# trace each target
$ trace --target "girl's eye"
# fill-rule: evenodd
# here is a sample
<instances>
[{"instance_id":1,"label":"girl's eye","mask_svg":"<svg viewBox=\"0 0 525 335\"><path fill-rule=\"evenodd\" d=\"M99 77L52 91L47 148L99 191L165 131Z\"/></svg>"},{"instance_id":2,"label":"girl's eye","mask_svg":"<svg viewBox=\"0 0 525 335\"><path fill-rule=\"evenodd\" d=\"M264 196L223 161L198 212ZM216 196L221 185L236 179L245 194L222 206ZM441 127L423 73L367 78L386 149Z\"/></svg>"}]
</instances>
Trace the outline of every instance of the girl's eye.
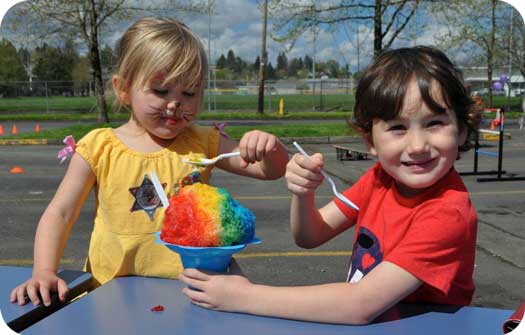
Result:
<instances>
[{"instance_id":1,"label":"girl's eye","mask_svg":"<svg viewBox=\"0 0 525 335\"><path fill-rule=\"evenodd\" d=\"M427 125L427 127L432 128L432 127L436 127L440 126L444 124L444 122L440 120L434 120L430 121Z\"/></svg>"},{"instance_id":2,"label":"girl's eye","mask_svg":"<svg viewBox=\"0 0 525 335\"><path fill-rule=\"evenodd\" d=\"M186 91L182 93L184 94L184 95L188 97L192 97L196 95L195 94L194 92L190 92Z\"/></svg>"},{"instance_id":3,"label":"girl's eye","mask_svg":"<svg viewBox=\"0 0 525 335\"><path fill-rule=\"evenodd\" d=\"M154 94L162 96L167 94L168 92L168 90L166 89L155 88L151 88L151 90Z\"/></svg>"}]
</instances>

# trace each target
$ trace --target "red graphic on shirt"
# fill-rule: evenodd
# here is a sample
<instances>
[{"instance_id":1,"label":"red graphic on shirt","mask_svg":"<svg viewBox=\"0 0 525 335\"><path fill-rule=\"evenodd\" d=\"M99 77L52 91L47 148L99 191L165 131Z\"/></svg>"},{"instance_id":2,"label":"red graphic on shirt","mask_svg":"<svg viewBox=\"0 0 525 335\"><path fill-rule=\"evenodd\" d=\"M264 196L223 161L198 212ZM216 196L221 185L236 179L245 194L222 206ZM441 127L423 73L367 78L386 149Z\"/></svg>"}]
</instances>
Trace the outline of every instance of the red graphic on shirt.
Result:
<instances>
[{"instance_id":1,"label":"red graphic on shirt","mask_svg":"<svg viewBox=\"0 0 525 335\"><path fill-rule=\"evenodd\" d=\"M362 263L362 267L365 271L371 266L375 264L376 260L374 257L369 254L364 254L361 261Z\"/></svg>"}]
</instances>

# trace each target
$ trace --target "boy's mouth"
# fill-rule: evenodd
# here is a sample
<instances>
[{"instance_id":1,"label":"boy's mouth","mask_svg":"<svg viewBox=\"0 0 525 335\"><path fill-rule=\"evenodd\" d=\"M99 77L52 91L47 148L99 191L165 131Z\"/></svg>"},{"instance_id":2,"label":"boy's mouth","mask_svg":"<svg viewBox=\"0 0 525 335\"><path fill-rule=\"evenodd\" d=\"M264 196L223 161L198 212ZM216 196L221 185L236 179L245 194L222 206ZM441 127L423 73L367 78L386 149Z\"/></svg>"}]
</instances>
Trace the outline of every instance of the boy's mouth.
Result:
<instances>
[{"instance_id":1,"label":"boy's mouth","mask_svg":"<svg viewBox=\"0 0 525 335\"><path fill-rule=\"evenodd\" d=\"M434 161L434 158L427 158L429 159L418 160L414 160L401 162L403 166L424 166L429 164Z\"/></svg>"}]
</instances>

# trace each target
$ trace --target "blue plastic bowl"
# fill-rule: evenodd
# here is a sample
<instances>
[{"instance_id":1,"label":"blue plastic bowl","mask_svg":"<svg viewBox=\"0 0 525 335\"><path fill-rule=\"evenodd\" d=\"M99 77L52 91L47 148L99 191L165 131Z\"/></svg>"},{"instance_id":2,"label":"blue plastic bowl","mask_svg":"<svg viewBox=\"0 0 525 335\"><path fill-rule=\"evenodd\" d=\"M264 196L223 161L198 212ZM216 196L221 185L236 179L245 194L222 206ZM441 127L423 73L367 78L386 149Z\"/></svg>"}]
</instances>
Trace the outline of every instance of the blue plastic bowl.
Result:
<instances>
[{"instance_id":1,"label":"blue plastic bowl","mask_svg":"<svg viewBox=\"0 0 525 335\"><path fill-rule=\"evenodd\" d=\"M179 254L184 268L195 268L217 272L226 272L231 260L232 255L242 250L249 244L258 244L262 242L259 238L255 237L251 241L246 244L242 244L230 246L218 247L195 247L178 245L165 242L161 240L159 231L155 233L157 243L164 245L173 251Z\"/></svg>"}]
</instances>

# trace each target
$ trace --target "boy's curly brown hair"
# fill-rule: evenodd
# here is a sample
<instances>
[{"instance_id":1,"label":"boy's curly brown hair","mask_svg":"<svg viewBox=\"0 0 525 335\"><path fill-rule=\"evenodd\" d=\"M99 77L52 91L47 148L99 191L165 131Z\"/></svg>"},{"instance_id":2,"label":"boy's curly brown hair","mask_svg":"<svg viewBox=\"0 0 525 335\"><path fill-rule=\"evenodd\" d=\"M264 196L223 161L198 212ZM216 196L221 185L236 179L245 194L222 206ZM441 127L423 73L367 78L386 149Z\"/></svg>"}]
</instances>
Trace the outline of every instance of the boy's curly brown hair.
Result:
<instances>
[{"instance_id":1,"label":"boy's curly brown hair","mask_svg":"<svg viewBox=\"0 0 525 335\"><path fill-rule=\"evenodd\" d=\"M467 141L459 147L459 151L466 151L472 147L471 135L476 131L479 125L482 108L475 104L469 93L461 72L447 57L444 53L435 48L426 46L417 46L410 48L402 48L383 51L368 68L359 81L356 92L356 99L354 107L354 119L349 121L350 126L355 129L367 139L371 140L372 123L373 119L391 120L398 116L401 111L404 97L409 83L414 77L417 82L424 102L434 113L441 114L447 111L431 97L431 88L433 83L437 83L440 87L446 105L455 112L460 130L467 129Z\"/></svg>"}]
</instances>

